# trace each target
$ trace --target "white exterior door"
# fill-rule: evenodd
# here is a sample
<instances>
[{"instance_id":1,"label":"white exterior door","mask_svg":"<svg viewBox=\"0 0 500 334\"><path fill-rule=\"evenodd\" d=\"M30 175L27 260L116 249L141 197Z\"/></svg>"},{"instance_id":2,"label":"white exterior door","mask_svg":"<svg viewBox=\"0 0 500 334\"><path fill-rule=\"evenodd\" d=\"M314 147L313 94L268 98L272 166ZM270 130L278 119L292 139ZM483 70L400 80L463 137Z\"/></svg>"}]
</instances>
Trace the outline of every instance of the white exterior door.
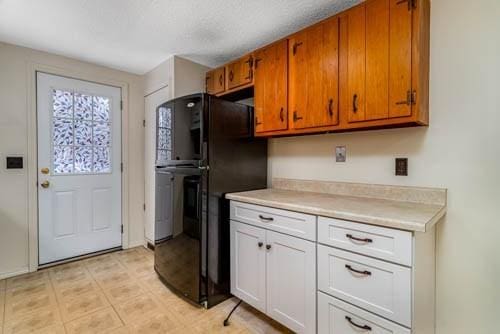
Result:
<instances>
[{"instance_id":1,"label":"white exterior door","mask_svg":"<svg viewBox=\"0 0 500 334\"><path fill-rule=\"evenodd\" d=\"M265 251L266 237L266 230L237 222L231 220L230 231L230 239L231 249L230 253L231 261L231 293L262 312L266 312L266 255Z\"/></svg>"},{"instance_id":2,"label":"white exterior door","mask_svg":"<svg viewBox=\"0 0 500 334\"><path fill-rule=\"evenodd\" d=\"M283 324L297 333L316 333L316 243L270 231L266 231L267 243L266 247L267 255L267 315Z\"/></svg>"},{"instance_id":3,"label":"white exterior door","mask_svg":"<svg viewBox=\"0 0 500 334\"><path fill-rule=\"evenodd\" d=\"M44 264L90 253L118 247L122 245L121 217L121 89L117 88L38 72L37 78L38 156L39 241L39 264Z\"/></svg>"}]
</instances>

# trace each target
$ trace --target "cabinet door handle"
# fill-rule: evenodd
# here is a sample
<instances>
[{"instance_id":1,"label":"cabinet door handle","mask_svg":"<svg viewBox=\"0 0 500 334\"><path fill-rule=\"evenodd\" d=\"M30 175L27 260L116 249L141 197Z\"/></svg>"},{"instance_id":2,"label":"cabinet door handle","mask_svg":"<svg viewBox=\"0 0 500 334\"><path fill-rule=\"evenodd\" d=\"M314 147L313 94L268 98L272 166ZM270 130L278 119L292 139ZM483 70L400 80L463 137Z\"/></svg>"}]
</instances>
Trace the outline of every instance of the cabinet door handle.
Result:
<instances>
[{"instance_id":1,"label":"cabinet door handle","mask_svg":"<svg viewBox=\"0 0 500 334\"><path fill-rule=\"evenodd\" d=\"M295 42L293 45L292 49L293 51L293 55L296 55L297 51L297 48L303 44L303 42Z\"/></svg>"},{"instance_id":2,"label":"cabinet door handle","mask_svg":"<svg viewBox=\"0 0 500 334\"><path fill-rule=\"evenodd\" d=\"M219 77L219 85L222 86L223 84L223 77L222 73Z\"/></svg>"},{"instance_id":3,"label":"cabinet door handle","mask_svg":"<svg viewBox=\"0 0 500 334\"><path fill-rule=\"evenodd\" d=\"M259 215L259 217L261 220L268 221L272 221L275 219L272 217L266 217L262 215Z\"/></svg>"},{"instance_id":4,"label":"cabinet door handle","mask_svg":"<svg viewBox=\"0 0 500 334\"><path fill-rule=\"evenodd\" d=\"M251 57L246 61L244 62L247 63L249 67L248 76L244 79L247 80L251 80L253 76L253 70L252 72L253 62L253 58Z\"/></svg>"},{"instance_id":5,"label":"cabinet door handle","mask_svg":"<svg viewBox=\"0 0 500 334\"><path fill-rule=\"evenodd\" d=\"M361 239L361 238L354 237L354 236L350 234L346 234L346 238L356 241L366 243L372 243L373 241L372 239L368 238Z\"/></svg>"},{"instance_id":6,"label":"cabinet door handle","mask_svg":"<svg viewBox=\"0 0 500 334\"><path fill-rule=\"evenodd\" d=\"M260 249L263 245L263 242L258 242L258 246Z\"/></svg>"},{"instance_id":7,"label":"cabinet door handle","mask_svg":"<svg viewBox=\"0 0 500 334\"><path fill-rule=\"evenodd\" d=\"M333 116L334 112L333 114L333 102L334 102L332 98L330 98L329 101L328 107L328 111L330 116Z\"/></svg>"},{"instance_id":8,"label":"cabinet door handle","mask_svg":"<svg viewBox=\"0 0 500 334\"><path fill-rule=\"evenodd\" d=\"M259 58L256 58L254 61L254 68L257 69L259 62L263 59Z\"/></svg>"},{"instance_id":9,"label":"cabinet door handle","mask_svg":"<svg viewBox=\"0 0 500 334\"><path fill-rule=\"evenodd\" d=\"M351 265L346 264L345 267L348 270L355 273L366 276L370 276L371 274L371 272L366 270L363 271L354 269Z\"/></svg>"},{"instance_id":10,"label":"cabinet door handle","mask_svg":"<svg viewBox=\"0 0 500 334\"><path fill-rule=\"evenodd\" d=\"M234 78L234 75L232 69L229 74L229 81L231 81L232 82Z\"/></svg>"},{"instance_id":11,"label":"cabinet door handle","mask_svg":"<svg viewBox=\"0 0 500 334\"><path fill-rule=\"evenodd\" d=\"M282 123L284 120L284 115L283 111L284 113L284 109L285 108L281 107L279 116Z\"/></svg>"},{"instance_id":12,"label":"cabinet door handle","mask_svg":"<svg viewBox=\"0 0 500 334\"><path fill-rule=\"evenodd\" d=\"M347 316L345 316L345 319L353 326L360 329L367 331L371 331L373 329L370 326L366 325L359 325L352 321L351 317Z\"/></svg>"},{"instance_id":13,"label":"cabinet door handle","mask_svg":"<svg viewBox=\"0 0 500 334\"><path fill-rule=\"evenodd\" d=\"M294 111L293 116L293 121L296 122L299 120L301 120L304 118L299 116L298 115L297 111Z\"/></svg>"},{"instance_id":14,"label":"cabinet door handle","mask_svg":"<svg viewBox=\"0 0 500 334\"><path fill-rule=\"evenodd\" d=\"M354 94L353 99L353 104L352 102L353 106L352 104L353 111L355 114L358 110L358 95L356 94Z\"/></svg>"},{"instance_id":15,"label":"cabinet door handle","mask_svg":"<svg viewBox=\"0 0 500 334\"><path fill-rule=\"evenodd\" d=\"M267 244L266 247L267 250L270 250L271 249L271 245L269 244Z\"/></svg>"}]
</instances>

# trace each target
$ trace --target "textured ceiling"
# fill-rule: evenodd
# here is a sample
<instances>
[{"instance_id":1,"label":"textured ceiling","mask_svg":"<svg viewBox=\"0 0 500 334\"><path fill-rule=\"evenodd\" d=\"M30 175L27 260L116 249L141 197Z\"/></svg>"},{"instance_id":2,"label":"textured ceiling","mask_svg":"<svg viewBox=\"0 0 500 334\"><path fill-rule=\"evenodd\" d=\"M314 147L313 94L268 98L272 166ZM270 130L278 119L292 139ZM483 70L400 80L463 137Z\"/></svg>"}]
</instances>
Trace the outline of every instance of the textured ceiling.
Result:
<instances>
[{"instance_id":1,"label":"textured ceiling","mask_svg":"<svg viewBox=\"0 0 500 334\"><path fill-rule=\"evenodd\" d=\"M216 66L256 48L360 2L360 0L0 0L0 41L50 52L139 74L145 73L172 55L178 55L209 66Z\"/></svg>"}]
</instances>

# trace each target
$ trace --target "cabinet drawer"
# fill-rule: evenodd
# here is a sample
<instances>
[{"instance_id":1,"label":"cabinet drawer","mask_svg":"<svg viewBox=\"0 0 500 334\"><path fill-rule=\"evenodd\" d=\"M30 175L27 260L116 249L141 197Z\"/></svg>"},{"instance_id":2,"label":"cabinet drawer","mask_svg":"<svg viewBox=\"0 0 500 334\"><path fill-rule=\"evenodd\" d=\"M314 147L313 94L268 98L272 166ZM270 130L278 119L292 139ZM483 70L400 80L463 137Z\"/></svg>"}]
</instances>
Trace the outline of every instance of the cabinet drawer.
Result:
<instances>
[{"instance_id":1,"label":"cabinet drawer","mask_svg":"<svg viewBox=\"0 0 500 334\"><path fill-rule=\"evenodd\" d=\"M230 218L234 220L290 235L312 241L316 241L316 216L304 214L262 206L232 201L231 200L230 214Z\"/></svg>"},{"instance_id":2,"label":"cabinet drawer","mask_svg":"<svg viewBox=\"0 0 500 334\"><path fill-rule=\"evenodd\" d=\"M329 247L322 245L318 245L318 286L319 290L358 306L390 320L411 328L411 269L406 267L378 260Z\"/></svg>"},{"instance_id":3,"label":"cabinet drawer","mask_svg":"<svg viewBox=\"0 0 500 334\"><path fill-rule=\"evenodd\" d=\"M318 291L318 334L357 334L361 333L394 334L411 334L410 330L384 319L327 295Z\"/></svg>"},{"instance_id":4,"label":"cabinet drawer","mask_svg":"<svg viewBox=\"0 0 500 334\"><path fill-rule=\"evenodd\" d=\"M387 228L358 223L330 218L318 217L318 242L362 254L405 265L412 266L412 233L410 232Z\"/></svg>"}]
</instances>

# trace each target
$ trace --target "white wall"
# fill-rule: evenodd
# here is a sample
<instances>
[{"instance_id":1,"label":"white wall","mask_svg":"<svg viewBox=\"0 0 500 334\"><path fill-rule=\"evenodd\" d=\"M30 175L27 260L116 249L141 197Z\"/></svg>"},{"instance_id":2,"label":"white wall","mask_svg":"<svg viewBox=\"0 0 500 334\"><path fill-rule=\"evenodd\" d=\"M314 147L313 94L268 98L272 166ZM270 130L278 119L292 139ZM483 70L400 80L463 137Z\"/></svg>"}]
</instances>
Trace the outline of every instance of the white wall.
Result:
<instances>
[{"instance_id":1,"label":"white wall","mask_svg":"<svg viewBox=\"0 0 500 334\"><path fill-rule=\"evenodd\" d=\"M142 77L46 53L2 43L0 43L0 277L10 273L28 270L28 179L27 168L20 172L7 172L4 168L6 154L21 154L27 157L28 143L28 128L29 98L28 93L32 76L28 72L34 63L80 73L85 77L124 83L128 84L129 115L127 128L129 139L127 151L130 161L128 166L129 208L129 245L143 244L143 205L144 191L143 185L144 175L143 157L144 153L144 133L142 122L144 114L143 81ZM25 160L25 166L30 162Z\"/></svg>"},{"instance_id":2,"label":"white wall","mask_svg":"<svg viewBox=\"0 0 500 334\"><path fill-rule=\"evenodd\" d=\"M448 188L448 214L438 227L437 250L437 334L498 333L498 317L500 310L500 92L500 0L467 1L463 0L433 0L431 11L431 48L430 127L275 139L270 142L270 168L272 177L312 179L438 187ZM409 177L394 177L394 157L409 157ZM335 163L333 155L336 145L347 145L347 163Z\"/></svg>"}]
</instances>

